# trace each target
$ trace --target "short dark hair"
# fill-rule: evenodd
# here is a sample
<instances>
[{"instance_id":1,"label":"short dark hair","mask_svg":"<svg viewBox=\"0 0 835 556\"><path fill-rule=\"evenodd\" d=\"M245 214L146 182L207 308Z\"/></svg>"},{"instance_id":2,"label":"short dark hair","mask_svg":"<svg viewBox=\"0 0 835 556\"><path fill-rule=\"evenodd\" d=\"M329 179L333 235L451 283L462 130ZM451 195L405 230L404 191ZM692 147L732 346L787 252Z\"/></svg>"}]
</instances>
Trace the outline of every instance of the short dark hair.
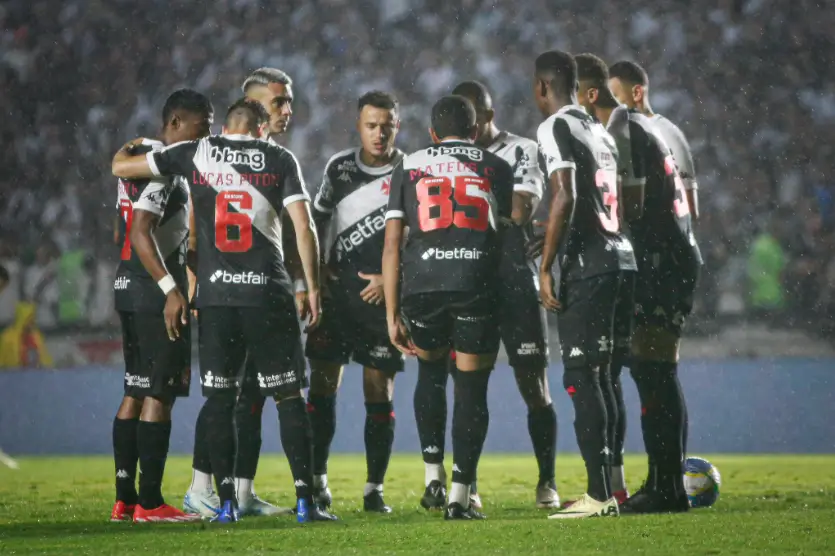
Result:
<instances>
[{"instance_id":1,"label":"short dark hair","mask_svg":"<svg viewBox=\"0 0 835 556\"><path fill-rule=\"evenodd\" d=\"M268 113L261 103L248 99L245 97L238 100L229 107L226 116L226 125L229 126L230 121L237 118L245 119L249 128L256 128L264 123L268 122L270 117Z\"/></svg>"},{"instance_id":2,"label":"short dark hair","mask_svg":"<svg viewBox=\"0 0 835 556\"><path fill-rule=\"evenodd\" d=\"M648 73L637 63L629 61L620 61L609 67L609 74L610 78L616 78L630 85L640 85L646 87L649 85Z\"/></svg>"},{"instance_id":3,"label":"short dark hair","mask_svg":"<svg viewBox=\"0 0 835 556\"><path fill-rule=\"evenodd\" d=\"M570 53L556 50L552 50L544 53L537 57L535 64L536 75L549 83L556 93L567 96L576 91L577 73L577 65L575 59Z\"/></svg>"},{"instance_id":4,"label":"short dark hair","mask_svg":"<svg viewBox=\"0 0 835 556\"><path fill-rule=\"evenodd\" d=\"M588 82L594 87L600 89L608 86L609 72L607 65L603 60L594 54L585 53L575 56L575 61L577 65L577 70L578 80Z\"/></svg>"},{"instance_id":5,"label":"short dark hair","mask_svg":"<svg viewBox=\"0 0 835 556\"><path fill-rule=\"evenodd\" d=\"M451 94L464 96L472 101L477 113L482 113L492 109L492 98L486 86L479 81L472 80L459 83L453 90Z\"/></svg>"},{"instance_id":6,"label":"short dark hair","mask_svg":"<svg viewBox=\"0 0 835 556\"><path fill-rule=\"evenodd\" d=\"M170 120L174 112L180 110L199 115L204 116L210 119L214 115L214 110L211 102L206 96L192 89L184 88L175 91L169 95L164 105L162 113L163 125L166 125Z\"/></svg>"},{"instance_id":7,"label":"short dark hair","mask_svg":"<svg viewBox=\"0 0 835 556\"><path fill-rule=\"evenodd\" d=\"M358 101L358 111L362 110L364 106L370 106L381 109L392 110L398 113L399 109L399 103L396 97L392 94L378 90L374 90L366 93L361 96Z\"/></svg>"},{"instance_id":8,"label":"short dark hair","mask_svg":"<svg viewBox=\"0 0 835 556\"><path fill-rule=\"evenodd\" d=\"M292 86L293 82L287 73L279 69L266 67L262 67L254 71L247 77L242 85L242 91L245 95L252 86L265 86L275 82L287 86Z\"/></svg>"},{"instance_id":9,"label":"short dark hair","mask_svg":"<svg viewBox=\"0 0 835 556\"><path fill-rule=\"evenodd\" d=\"M438 138L453 137L469 137L476 124L476 114L475 109L471 101L462 95L450 95L443 97L433 105L431 116L431 126Z\"/></svg>"}]
</instances>

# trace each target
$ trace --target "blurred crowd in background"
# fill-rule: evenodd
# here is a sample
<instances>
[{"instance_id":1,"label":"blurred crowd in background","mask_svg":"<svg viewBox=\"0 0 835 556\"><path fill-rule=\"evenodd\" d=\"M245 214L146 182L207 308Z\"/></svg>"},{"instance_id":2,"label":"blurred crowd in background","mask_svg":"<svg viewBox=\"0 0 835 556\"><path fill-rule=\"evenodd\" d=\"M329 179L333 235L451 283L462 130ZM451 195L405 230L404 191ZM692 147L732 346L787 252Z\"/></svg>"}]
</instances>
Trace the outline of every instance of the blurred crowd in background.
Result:
<instances>
[{"instance_id":1,"label":"blurred crowd in background","mask_svg":"<svg viewBox=\"0 0 835 556\"><path fill-rule=\"evenodd\" d=\"M408 151L426 142L430 105L462 79L480 78L492 89L499 127L531 137L542 118L531 101L531 75L534 56L550 48L596 53L610 63L627 58L641 63L650 74L652 107L680 125L690 141L696 161L703 216L696 229L706 261L697 311L704 320L765 315L777 324L822 327L835 307L835 74L830 69L835 11L814 0L710 0L696 4L682 0L621 0L617 2L574 0L216 0L204 3L191 0L5 0L0 6L0 246L0 262L10 273L9 285L0 295L0 325L13 322L18 301L36 302L35 321L43 330L113 325L112 278L120 251L114 244L116 181L110 174L110 157L128 138L157 135L163 100L177 87L188 86L210 95L218 113L239 96L242 79L253 69L267 65L285 70L294 79L295 113L284 143L299 157L310 188L317 188L325 162L334 153L357 143L354 130L357 97L372 88L395 92L403 106L399 147Z\"/></svg>"}]
</instances>

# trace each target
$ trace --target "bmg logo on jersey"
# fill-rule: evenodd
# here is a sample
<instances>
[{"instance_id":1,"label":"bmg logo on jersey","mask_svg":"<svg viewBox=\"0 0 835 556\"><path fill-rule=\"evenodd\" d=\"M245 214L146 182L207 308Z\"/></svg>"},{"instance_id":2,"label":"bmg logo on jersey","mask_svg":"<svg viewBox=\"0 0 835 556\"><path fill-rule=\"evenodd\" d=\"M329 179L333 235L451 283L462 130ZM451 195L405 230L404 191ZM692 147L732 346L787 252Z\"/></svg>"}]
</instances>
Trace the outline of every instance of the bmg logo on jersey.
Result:
<instances>
[{"instance_id":1,"label":"bmg logo on jersey","mask_svg":"<svg viewBox=\"0 0 835 556\"><path fill-rule=\"evenodd\" d=\"M483 151L480 149L475 147L459 146L437 146L435 147L431 147L426 151L430 156L459 155L465 156L475 161L481 161L483 157Z\"/></svg>"},{"instance_id":2,"label":"bmg logo on jersey","mask_svg":"<svg viewBox=\"0 0 835 556\"><path fill-rule=\"evenodd\" d=\"M355 229L349 234L340 236L337 241L336 248L337 261L341 260L343 255L350 252L359 247L367 240L373 237L385 229L385 219L384 215L385 207L382 207L378 212L367 215L364 219L357 223Z\"/></svg>"},{"instance_id":3,"label":"bmg logo on jersey","mask_svg":"<svg viewBox=\"0 0 835 556\"><path fill-rule=\"evenodd\" d=\"M224 270L217 270L210 276L209 280L211 283L215 283L219 281L224 284L259 285L265 285L268 279L268 275L259 273L255 273L251 271L247 272L231 273Z\"/></svg>"},{"instance_id":4,"label":"bmg logo on jersey","mask_svg":"<svg viewBox=\"0 0 835 556\"><path fill-rule=\"evenodd\" d=\"M459 248L447 250L432 248L428 248L421 256L423 260L428 260L432 259L437 260L479 260L484 253L476 249L469 249Z\"/></svg>"},{"instance_id":5,"label":"bmg logo on jersey","mask_svg":"<svg viewBox=\"0 0 835 556\"><path fill-rule=\"evenodd\" d=\"M217 162L236 165L243 165L251 167L255 171L263 170L265 166L265 153L256 149L235 150L228 147L219 148L215 146L211 148L210 157Z\"/></svg>"}]
</instances>

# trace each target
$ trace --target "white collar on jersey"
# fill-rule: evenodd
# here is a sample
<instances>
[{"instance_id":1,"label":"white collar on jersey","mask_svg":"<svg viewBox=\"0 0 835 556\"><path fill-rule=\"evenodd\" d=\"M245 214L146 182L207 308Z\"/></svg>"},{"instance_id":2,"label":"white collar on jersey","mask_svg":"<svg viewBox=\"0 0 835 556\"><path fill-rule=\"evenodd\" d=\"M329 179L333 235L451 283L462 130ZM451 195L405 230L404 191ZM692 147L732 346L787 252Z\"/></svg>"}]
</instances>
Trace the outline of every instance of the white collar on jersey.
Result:
<instances>
[{"instance_id":1,"label":"white collar on jersey","mask_svg":"<svg viewBox=\"0 0 835 556\"><path fill-rule=\"evenodd\" d=\"M235 141L253 141L258 139L254 136L242 134L224 134L220 136L224 137L223 138Z\"/></svg>"},{"instance_id":2,"label":"white collar on jersey","mask_svg":"<svg viewBox=\"0 0 835 556\"><path fill-rule=\"evenodd\" d=\"M365 173L374 176L384 175L391 172L392 168L392 164L391 163L384 166L374 167L366 165L362 162L360 154L362 149L358 148L355 152L355 161L359 169ZM392 161L398 160L396 155L392 160Z\"/></svg>"},{"instance_id":3,"label":"white collar on jersey","mask_svg":"<svg viewBox=\"0 0 835 556\"><path fill-rule=\"evenodd\" d=\"M556 113L557 116L570 110L579 110L586 113L585 109L582 105L576 104L568 104L559 109Z\"/></svg>"}]
</instances>

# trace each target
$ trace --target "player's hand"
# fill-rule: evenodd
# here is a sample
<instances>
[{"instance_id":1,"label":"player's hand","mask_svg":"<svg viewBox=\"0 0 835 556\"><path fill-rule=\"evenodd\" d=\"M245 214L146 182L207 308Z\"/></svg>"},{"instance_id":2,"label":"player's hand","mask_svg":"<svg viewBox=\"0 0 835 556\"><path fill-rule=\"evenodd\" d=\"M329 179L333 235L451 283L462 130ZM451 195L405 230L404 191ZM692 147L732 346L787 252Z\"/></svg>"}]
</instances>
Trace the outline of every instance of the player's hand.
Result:
<instances>
[{"instance_id":1,"label":"player's hand","mask_svg":"<svg viewBox=\"0 0 835 556\"><path fill-rule=\"evenodd\" d=\"M529 259L535 259L541 256L545 240L544 233L538 234L539 230L544 230L547 226L546 222L533 220L532 224L534 228L534 236L526 243L526 253Z\"/></svg>"},{"instance_id":2,"label":"player's hand","mask_svg":"<svg viewBox=\"0 0 835 556\"><path fill-rule=\"evenodd\" d=\"M180 336L180 327L185 326L188 322L188 304L185 298L176 286L167 294L164 312L164 316L167 332L170 340L175 342Z\"/></svg>"},{"instance_id":3,"label":"player's hand","mask_svg":"<svg viewBox=\"0 0 835 556\"><path fill-rule=\"evenodd\" d=\"M308 323L305 328L305 332L309 332L315 330L320 324L322 316L322 311L320 302L321 298L320 290L312 290L307 292L308 311Z\"/></svg>"},{"instance_id":4,"label":"player's hand","mask_svg":"<svg viewBox=\"0 0 835 556\"><path fill-rule=\"evenodd\" d=\"M360 292L361 298L367 303L374 305L380 305L384 303L383 282L382 274L366 274L359 271L358 276L361 278L369 281L368 285Z\"/></svg>"},{"instance_id":5,"label":"player's hand","mask_svg":"<svg viewBox=\"0 0 835 556\"><path fill-rule=\"evenodd\" d=\"M125 152L131 155L133 154L133 150L137 145L141 145L144 139L140 137L132 140L126 143L120 150Z\"/></svg>"},{"instance_id":6,"label":"player's hand","mask_svg":"<svg viewBox=\"0 0 835 556\"><path fill-rule=\"evenodd\" d=\"M554 282L554 278L550 271L540 271L539 277L540 287L540 300L542 304L547 310L556 312L561 308L560 304L555 295Z\"/></svg>"},{"instance_id":7,"label":"player's hand","mask_svg":"<svg viewBox=\"0 0 835 556\"><path fill-rule=\"evenodd\" d=\"M298 314L301 320L307 320L311 314L309 300L307 291L300 291L295 293L295 301Z\"/></svg>"},{"instance_id":8,"label":"player's hand","mask_svg":"<svg viewBox=\"0 0 835 556\"><path fill-rule=\"evenodd\" d=\"M388 330L391 343L401 352L406 355L416 355L415 346L411 340L407 329L405 325L402 321L401 317L398 316L393 319L388 319Z\"/></svg>"}]
</instances>

